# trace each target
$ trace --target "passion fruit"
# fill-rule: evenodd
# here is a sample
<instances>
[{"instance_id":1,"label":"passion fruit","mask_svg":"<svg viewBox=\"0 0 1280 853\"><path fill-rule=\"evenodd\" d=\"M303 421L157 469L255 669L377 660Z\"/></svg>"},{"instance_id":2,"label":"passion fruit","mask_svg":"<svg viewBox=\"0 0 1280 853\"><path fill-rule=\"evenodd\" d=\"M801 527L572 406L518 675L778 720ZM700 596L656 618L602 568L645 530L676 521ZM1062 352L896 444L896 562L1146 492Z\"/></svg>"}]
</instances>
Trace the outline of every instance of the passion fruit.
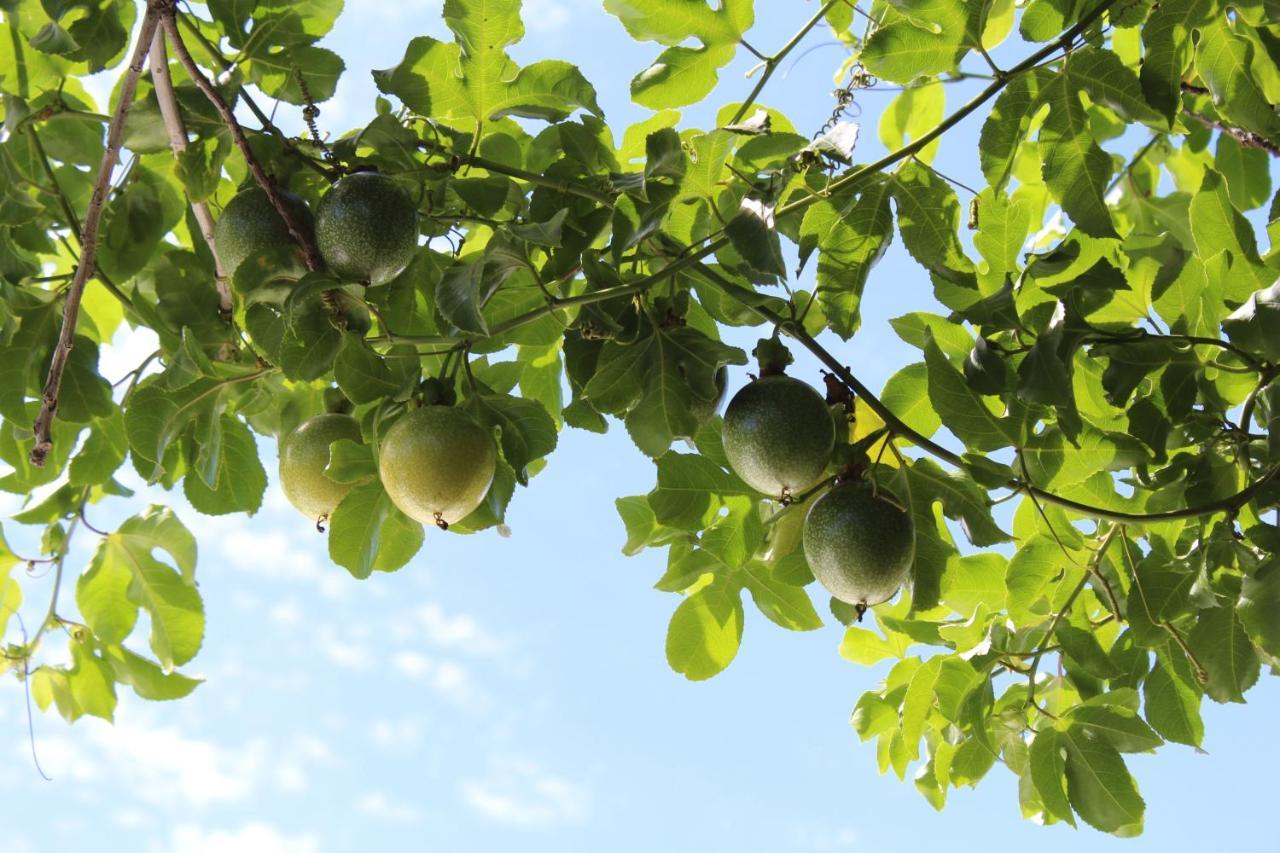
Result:
<instances>
[{"instance_id":1,"label":"passion fruit","mask_svg":"<svg viewBox=\"0 0 1280 853\"><path fill-rule=\"evenodd\" d=\"M482 503L493 480L496 468L496 449L492 436L463 412L453 407L436 405L420 408L405 415L389 429L380 447L379 470L383 485L394 504L407 515L424 524L435 524L443 528L467 516Z\"/></svg>"},{"instance_id":2,"label":"passion fruit","mask_svg":"<svg viewBox=\"0 0 1280 853\"><path fill-rule=\"evenodd\" d=\"M360 443L362 439L359 423L349 415L332 413L315 416L304 422L282 440L279 449L279 471L281 486L288 501L311 520L318 520L329 516L345 496L357 484L335 482L323 472L330 459L330 445L344 438Z\"/></svg>"},{"instance_id":3,"label":"passion fruit","mask_svg":"<svg viewBox=\"0 0 1280 853\"><path fill-rule=\"evenodd\" d=\"M317 245L331 272L348 281L376 285L389 281L405 269L411 261L417 248L418 226L417 208L409 194L391 178L376 172L356 172L342 178L321 200L316 219Z\"/></svg>"},{"instance_id":4,"label":"passion fruit","mask_svg":"<svg viewBox=\"0 0 1280 853\"><path fill-rule=\"evenodd\" d=\"M806 559L814 576L835 598L857 607L859 612L893 597L909 577L914 558L914 524L910 513L893 499L864 481L850 481L836 486L816 500L806 516L803 532L803 546Z\"/></svg>"},{"instance_id":5,"label":"passion fruit","mask_svg":"<svg viewBox=\"0 0 1280 853\"><path fill-rule=\"evenodd\" d=\"M755 380L740 390L730 402L725 413L722 434L724 449L731 467L744 482L768 496L782 497L801 491L819 478L829 462L835 442L835 428L823 397L810 386L799 380L783 375L774 375Z\"/></svg>"},{"instance_id":6,"label":"passion fruit","mask_svg":"<svg viewBox=\"0 0 1280 853\"><path fill-rule=\"evenodd\" d=\"M215 226L214 233L219 261L228 277L232 277L242 262L252 255L271 249L297 249L287 226L263 189L253 186L240 191L228 202ZM276 190L297 225L306 232L304 236L311 238L315 225L310 208L302 198L286 190ZM298 272L305 272L305 266L299 254Z\"/></svg>"}]
</instances>

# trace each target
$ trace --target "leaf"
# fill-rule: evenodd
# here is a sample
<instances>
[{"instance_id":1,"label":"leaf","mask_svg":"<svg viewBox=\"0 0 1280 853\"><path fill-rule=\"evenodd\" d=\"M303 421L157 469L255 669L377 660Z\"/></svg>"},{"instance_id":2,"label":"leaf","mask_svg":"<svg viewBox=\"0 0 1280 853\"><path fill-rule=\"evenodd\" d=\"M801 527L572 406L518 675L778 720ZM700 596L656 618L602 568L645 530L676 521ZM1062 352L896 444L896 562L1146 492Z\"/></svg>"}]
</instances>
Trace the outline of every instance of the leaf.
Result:
<instances>
[{"instance_id":1,"label":"leaf","mask_svg":"<svg viewBox=\"0 0 1280 853\"><path fill-rule=\"evenodd\" d=\"M202 683L203 679L189 677L178 672L165 672L160 666L122 646L112 646L104 649L105 656L112 666L115 680L131 686L136 694L141 698L154 701L174 700L184 698Z\"/></svg>"},{"instance_id":2,"label":"leaf","mask_svg":"<svg viewBox=\"0 0 1280 853\"><path fill-rule=\"evenodd\" d=\"M667 659L672 669L693 681L705 680L719 673L731 663L740 645L743 623L743 608L738 592L721 584L713 584L689 596L678 606L671 619L666 640Z\"/></svg>"},{"instance_id":3,"label":"leaf","mask_svg":"<svg viewBox=\"0 0 1280 853\"><path fill-rule=\"evenodd\" d=\"M753 496L752 490L734 476L701 455L668 452L657 461L657 485L647 498L659 524L688 530L702 530L703 518L711 504L713 497Z\"/></svg>"},{"instance_id":4,"label":"leaf","mask_svg":"<svg viewBox=\"0 0 1280 853\"><path fill-rule=\"evenodd\" d=\"M927 389L927 366L922 362L916 362L901 369L888 380L880 396L881 401L905 424L927 437L931 437L942 424L930 402Z\"/></svg>"},{"instance_id":5,"label":"leaf","mask_svg":"<svg viewBox=\"0 0 1280 853\"><path fill-rule=\"evenodd\" d=\"M1090 825L1099 830L1130 837L1141 831L1145 805L1121 756L1113 747L1090 736L1083 728L1072 724L1062 736L1067 752L1066 773L1069 799L1076 812Z\"/></svg>"},{"instance_id":6,"label":"leaf","mask_svg":"<svg viewBox=\"0 0 1280 853\"><path fill-rule=\"evenodd\" d=\"M457 262L446 269L436 288L436 308L445 320L461 331L488 336L488 326L480 311L489 294L485 289L484 275L486 266L482 261Z\"/></svg>"},{"instance_id":7,"label":"leaf","mask_svg":"<svg viewBox=\"0 0 1280 853\"><path fill-rule=\"evenodd\" d=\"M925 343L925 361L928 372L928 396L943 424L972 449L980 451L992 451L1017 443L1017 428L1009 420L992 412L983 396L969 387L958 370L953 367L930 335Z\"/></svg>"},{"instance_id":8,"label":"leaf","mask_svg":"<svg viewBox=\"0 0 1280 853\"><path fill-rule=\"evenodd\" d=\"M889 203L891 183L877 177L840 208L828 199L813 205L806 211L800 226L800 255L802 264L815 249L819 252L816 293L826 314L830 328L844 339L851 337L860 327L859 307L870 272L884 255L892 238L893 230L892 212Z\"/></svg>"},{"instance_id":9,"label":"leaf","mask_svg":"<svg viewBox=\"0 0 1280 853\"><path fill-rule=\"evenodd\" d=\"M1203 740L1204 726L1200 713L1201 693L1181 649L1167 645L1156 652L1156 663L1143 683L1144 711L1147 720L1156 731L1166 739L1198 748Z\"/></svg>"},{"instance_id":10,"label":"leaf","mask_svg":"<svg viewBox=\"0 0 1280 853\"><path fill-rule=\"evenodd\" d=\"M1110 214L1103 196L1113 169L1110 157L1097 145L1088 125L1088 115L1080 99L1080 91L1072 71L1074 56L1062 72L1047 81L1040 92L1040 102L1050 104L1050 112L1043 125L1038 138L1042 147L1042 171L1044 182L1070 218L1086 235L1102 238L1117 236Z\"/></svg>"},{"instance_id":11,"label":"leaf","mask_svg":"<svg viewBox=\"0 0 1280 853\"><path fill-rule=\"evenodd\" d=\"M1106 742L1120 752L1148 752L1157 749L1164 741L1132 711L1117 705L1080 705L1071 710L1068 716L1073 726L1081 726L1089 735Z\"/></svg>"},{"instance_id":12,"label":"leaf","mask_svg":"<svg viewBox=\"0 0 1280 853\"><path fill-rule=\"evenodd\" d=\"M183 482L185 496L196 510L207 515L220 515L242 512L252 515L260 509L267 484L267 476L259 457L257 446L252 433L244 423L234 416L225 414L220 417L220 452L213 469L213 487L195 470L189 471Z\"/></svg>"},{"instance_id":13,"label":"leaf","mask_svg":"<svg viewBox=\"0 0 1280 853\"><path fill-rule=\"evenodd\" d=\"M1208 679L1204 686L1205 691L1213 700L1222 703L1231 702L1244 703L1243 695L1257 680L1261 671L1258 656L1234 606L1222 605L1201 612L1198 621L1187 637L1187 641L1207 673Z\"/></svg>"},{"instance_id":14,"label":"leaf","mask_svg":"<svg viewBox=\"0 0 1280 853\"><path fill-rule=\"evenodd\" d=\"M1270 287L1253 293L1246 302L1222 321L1223 330L1232 343L1259 354L1268 360L1280 359L1280 281Z\"/></svg>"},{"instance_id":15,"label":"leaf","mask_svg":"<svg viewBox=\"0 0 1280 853\"><path fill-rule=\"evenodd\" d=\"M727 0L714 8L705 3L682 0L605 0L605 10L619 19L634 40L654 41L667 47L652 65L634 78L631 85L633 101L652 109L683 106L701 101L711 91L717 80L717 71L734 58L738 41L754 22L751 0ZM700 44L697 48L679 47L692 38Z\"/></svg>"},{"instance_id":16,"label":"leaf","mask_svg":"<svg viewBox=\"0 0 1280 853\"><path fill-rule=\"evenodd\" d=\"M406 517L391 502L380 482L376 481L352 488L331 515L329 535L329 557L359 579L367 579L374 570L393 571L403 566L417 553L423 542L422 526Z\"/></svg>"},{"instance_id":17,"label":"leaf","mask_svg":"<svg viewBox=\"0 0 1280 853\"><path fill-rule=\"evenodd\" d=\"M195 584L196 542L170 509L155 506L125 521L116 532L102 538L86 572L77 582L77 605L94 635L104 643L119 644L133 631L139 607L148 610L151 626L150 645L166 672L192 659L202 643L204 631L203 605ZM174 562L170 566L152 555L157 549L165 551Z\"/></svg>"},{"instance_id":18,"label":"leaf","mask_svg":"<svg viewBox=\"0 0 1280 853\"><path fill-rule=\"evenodd\" d=\"M922 457L906 468L913 498L917 495L940 501L945 516L959 522L966 536L973 545L980 547L1011 541L1011 537L994 522L987 492L962 473L945 471L930 459Z\"/></svg>"},{"instance_id":19,"label":"leaf","mask_svg":"<svg viewBox=\"0 0 1280 853\"><path fill-rule=\"evenodd\" d=\"M968 619L979 606L986 606L991 612L1004 608L1005 596L1004 577L1007 570L1007 560L1003 555L991 552L984 552L965 556L949 562L941 584L941 601L956 614Z\"/></svg>"},{"instance_id":20,"label":"leaf","mask_svg":"<svg viewBox=\"0 0 1280 853\"><path fill-rule=\"evenodd\" d=\"M481 424L490 429L497 428L500 432L499 442L506 460L516 472L518 482L527 485L527 468L532 462L549 454L555 449L557 442L556 425L542 404L535 400L507 395L489 394L477 394L467 399L466 407Z\"/></svg>"},{"instance_id":21,"label":"leaf","mask_svg":"<svg viewBox=\"0 0 1280 853\"><path fill-rule=\"evenodd\" d=\"M1274 140L1280 138L1280 119L1260 84L1260 76L1255 69L1255 44L1237 32L1241 24L1221 15L1205 20L1199 27L1199 37L1195 49L1195 69L1209 90L1215 106L1232 125Z\"/></svg>"},{"instance_id":22,"label":"leaf","mask_svg":"<svg viewBox=\"0 0 1280 853\"><path fill-rule=\"evenodd\" d=\"M805 589L779 581L768 568L758 562L749 562L741 568L744 584L750 593L759 610L774 623L786 629L796 631L811 631L822 627L822 623Z\"/></svg>"},{"instance_id":23,"label":"leaf","mask_svg":"<svg viewBox=\"0 0 1280 853\"><path fill-rule=\"evenodd\" d=\"M725 235L750 268L762 274L785 277L786 269L781 253L780 243L774 224L773 205L760 200L748 197L743 199L739 211L725 227Z\"/></svg>"},{"instance_id":24,"label":"leaf","mask_svg":"<svg viewBox=\"0 0 1280 853\"><path fill-rule=\"evenodd\" d=\"M1194 46L1193 33L1195 27L1207 18L1213 6L1208 0L1162 0L1153 9L1141 33L1145 52L1140 71L1140 80L1145 98L1170 122L1176 117L1181 101L1181 83L1191 59Z\"/></svg>"},{"instance_id":25,"label":"leaf","mask_svg":"<svg viewBox=\"0 0 1280 853\"><path fill-rule=\"evenodd\" d=\"M1254 642L1263 650L1272 656L1280 657L1280 560L1273 559L1243 578L1241 592L1237 607L1237 612L1240 622Z\"/></svg>"},{"instance_id":26,"label":"leaf","mask_svg":"<svg viewBox=\"0 0 1280 853\"><path fill-rule=\"evenodd\" d=\"M1033 117L1041 105L1041 91L1051 78L1050 72L1039 69L1015 76L997 98L980 132L978 151L982 172L990 184L993 192L1003 191L1012 173L1015 161L1028 131Z\"/></svg>"},{"instance_id":27,"label":"leaf","mask_svg":"<svg viewBox=\"0 0 1280 853\"><path fill-rule=\"evenodd\" d=\"M334 374L340 389L351 402L360 404L395 398L405 390L384 360L373 351L360 335L346 334L343 339L334 364Z\"/></svg>"},{"instance_id":28,"label":"leaf","mask_svg":"<svg viewBox=\"0 0 1280 853\"><path fill-rule=\"evenodd\" d=\"M1068 798L1066 776L1065 738L1057 729L1048 728L1039 732L1032 741L1029 750L1029 766L1032 783L1048 816L1075 826L1075 820Z\"/></svg>"},{"instance_id":29,"label":"leaf","mask_svg":"<svg viewBox=\"0 0 1280 853\"><path fill-rule=\"evenodd\" d=\"M953 69L967 49L965 39L968 32L968 10L966 4L949 0L898 0L886 15L884 23L877 27L864 46L862 59L870 73L880 78L903 84L909 83L921 76L934 75Z\"/></svg>"},{"instance_id":30,"label":"leaf","mask_svg":"<svg viewBox=\"0 0 1280 853\"><path fill-rule=\"evenodd\" d=\"M1159 129L1164 125L1159 114L1145 99L1137 75L1125 65L1114 51L1087 46L1072 53L1067 68L1075 83L1088 93L1094 103L1103 104L1127 122L1143 122Z\"/></svg>"},{"instance_id":31,"label":"leaf","mask_svg":"<svg viewBox=\"0 0 1280 853\"><path fill-rule=\"evenodd\" d=\"M1106 679L1115 677L1120 674L1092 632L1059 621L1055 630L1055 636L1069 660L1084 672L1096 678Z\"/></svg>"},{"instance_id":32,"label":"leaf","mask_svg":"<svg viewBox=\"0 0 1280 853\"><path fill-rule=\"evenodd\" d=\"M910 254L925 268L947 280L972 271L973 265L959 242L958 231L961 215L959 201L950 186L928 167L908 160L898 171L891 183L891 192L897 208L899 229L905 246Z\"/></svg>"}]
</instances>

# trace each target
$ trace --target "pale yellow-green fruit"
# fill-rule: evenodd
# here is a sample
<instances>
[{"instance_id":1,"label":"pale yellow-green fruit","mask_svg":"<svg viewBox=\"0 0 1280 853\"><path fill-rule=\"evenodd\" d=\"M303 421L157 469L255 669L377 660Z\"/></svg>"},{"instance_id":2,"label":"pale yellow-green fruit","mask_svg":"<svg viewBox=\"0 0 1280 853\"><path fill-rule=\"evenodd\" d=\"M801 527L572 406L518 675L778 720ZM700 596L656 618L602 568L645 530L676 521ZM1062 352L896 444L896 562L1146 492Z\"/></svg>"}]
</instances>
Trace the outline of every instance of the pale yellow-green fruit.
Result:
<instances>
[{"instance_id":1,"label":"pale yellow-green fruit","mask_svg":"<svg viewBox=\"0 0 1280 853\"><path fill-rule=\"evenodd\" d=\"M314 520L329 516L356 483L337 483L324 474L324 470L329 461L331 443L345 438L360 443L362 439L359 424L351 416L340 414L323 414L305 421L281 441L279 449L279 470L281 486L289 502L305 515Z\"/></svg>"},{"instance_id":2,"label":"pale yellow-green fruit","mask_svg":"<svg viewBox=\"0 0 1280 853\"><path fill-rule=\"evenodd\" d=\"M395 506L418 522L444 527L465 518L483 502L493 480L496 468L496 448L490 434L462 411L448 406L427 406L406 414L389 429L380 447L379 470L383 485Z\"/></svg>"}]
</instances>

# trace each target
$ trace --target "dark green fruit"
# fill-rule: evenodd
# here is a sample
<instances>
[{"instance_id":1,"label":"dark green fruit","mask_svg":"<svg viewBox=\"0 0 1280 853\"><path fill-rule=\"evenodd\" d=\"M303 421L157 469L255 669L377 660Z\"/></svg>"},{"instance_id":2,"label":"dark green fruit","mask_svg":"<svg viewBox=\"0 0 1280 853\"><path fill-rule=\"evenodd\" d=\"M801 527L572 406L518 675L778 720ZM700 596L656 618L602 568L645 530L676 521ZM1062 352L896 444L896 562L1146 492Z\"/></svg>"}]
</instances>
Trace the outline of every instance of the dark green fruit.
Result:
<instances>
[{"instance_id":1,"label":"dark green fruit","mask_svg":"<svg viewBox=\"0 0 1280 853\"><path fill-rule=\"evenodd\" d=\"M852 481L838 485L816 500L805 518L803 545L806 559L814 576L835 598L862 609L890 600L908 579L914 558L914 525L911 515L882 493L876 494L868 482Z\"/></svg>"},{"instance_id":2,"label":"dark green fruit","mask_svg":"<svg viewBox=\"0 0 1280 853\"><path fill-rule=\"evenodd\" d=\"M453 407L436 405L411 411L395 423L386 434L380 449L379 470L383 485L395 506L419 522L444 527L467 516L482 503L492 482L496 468L496 449L492 436L463 412Z\"/></svg>"},{"instance_id":3,"label":"dark green fruit","mask_svg":"<svg viewBox=\"0 0 1280 853\"><path fill-rule=\"evenodd\" d=\"M725 452L731 467L747 484L767 495L780 496L797 492L812 484L821 476L829 461L835 441L834 425L823 397L809 385L787 376L778 375L758 379L741 389L730 402L725 414L722 435Z\"/></svg>"},{"instance_id":4,"label":"dark green fruit","mask_svg":"<svg viewBox=\"0 0 1280 853\"><path fill-rule=\"evenodd\" d=\"M393 179L375 172L356 172L341 179L322 199L318 209L316 227L318 248L331 271L344 280L376 285L388 282L408 266L417 248L418 228L417 209L412 199Z\"/></svg>"},{"instance_id":5,"label":"dark green fruit","mask_svg":"<svg viewBox=\"0 0 1280 853\"><path fill-rule=\"evenodd\" d=\"M251 187L238 192L225 207L215 226L215 240L219 261L230 278L243 261L252 255L268 249L297 248L284 221L271 203L265 191L258 187ZM299 196L284 190L278 190L281 199L306 237L311 237L316 226L309 207ZM306 272L299 253L298 272Z\"/></svg>"},{"instance_id":6,"label":"dark green fruit","mask_svg":"<svg viewBox=\"0 0 1280 853\"><path fill-rule=\"evenodd\" d=\"M346 414L323 414L305 421L281 441L279 449L279 470L282 489L290 503L308 517L314 520L329 516L356 483L336 483L323 472L330 459L330 444L341 439L349 439L358 443L362 442L360 426L355 419Z\"/></svg>"}]
</instances>

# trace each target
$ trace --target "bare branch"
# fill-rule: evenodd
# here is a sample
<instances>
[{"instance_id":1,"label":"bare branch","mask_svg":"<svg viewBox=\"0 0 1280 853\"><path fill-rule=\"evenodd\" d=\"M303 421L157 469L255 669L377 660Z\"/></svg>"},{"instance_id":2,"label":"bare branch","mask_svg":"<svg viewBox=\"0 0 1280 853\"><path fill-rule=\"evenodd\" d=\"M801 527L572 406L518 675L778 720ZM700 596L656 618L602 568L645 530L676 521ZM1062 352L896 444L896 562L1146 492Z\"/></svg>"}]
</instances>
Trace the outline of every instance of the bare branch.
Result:
<instances>
[{"instance_id":1,"label":"bare branch","mask_svg":"<svg viewBox=\"0 0 1280 853\"><path fill-rule=\"evenodd\" d=\"M171 8L162 17L162 25L176 56L196 85L207 97L231 132L233 140L242 153L255 180L267 195L271 203L284 222L293 240L301 249L308 268L314 272L323 268L319 253L312 238L300 225L290 210L284 203L277 188L261 166L249 145L243 129L225 99L199 68L186 47L176 22L176 12Z\"/></svg>"},{"instance_id":2,"label":"bare branch","mask_svg":"<svg viewBox=\"0 0 1280 853\"><path fill-rule=\"evenodd\" d=\"M1280 146L1261 135L1243 129L1230 126L1188 108L1183 108L1183 114L1195 120L1206 127L1220 132L1231 137L1243 147L1257 149L1265 151L1274 157L1280 157Z\"/></svg>"},{"instance_id":3,"label":"bare branch","mask_svg":"<svg viewBox=\"0 0 1280 853\"><path fill-rule=\"evenodd\" d=\"M158 27L153 37L150 55L150 65L153 84L174 157L178 159L188 146L188 136L169 73L164 34ZM218 254L215 241L214 220L206 202L189 199L192 212L200 228L203 237L214 259L215 269L215 282L219 298L219 313L226 322L232 314L232 297L226 273Z\"/></svg>"},{"instance_id":4,"label":"bare branch","mask_svg":"<svg viewBox=\"0 0 1280 853\"><path fill-rule=\"evenodd\" d=\"M52 446L51 431L57 408L62 379L73 345L83 291L96 266L95 262L98 232L106 197L119 156L126 116L131 105L161 14L173 11L169 0L152 0L144 14L132 57L121 84L119 100L108 127L107 141L83 224L81 253L64 305L62 326L43 389L41 409L33 426L35 443L28 457L32 465L41 468Z\"/></svg>"}]
</instances>

